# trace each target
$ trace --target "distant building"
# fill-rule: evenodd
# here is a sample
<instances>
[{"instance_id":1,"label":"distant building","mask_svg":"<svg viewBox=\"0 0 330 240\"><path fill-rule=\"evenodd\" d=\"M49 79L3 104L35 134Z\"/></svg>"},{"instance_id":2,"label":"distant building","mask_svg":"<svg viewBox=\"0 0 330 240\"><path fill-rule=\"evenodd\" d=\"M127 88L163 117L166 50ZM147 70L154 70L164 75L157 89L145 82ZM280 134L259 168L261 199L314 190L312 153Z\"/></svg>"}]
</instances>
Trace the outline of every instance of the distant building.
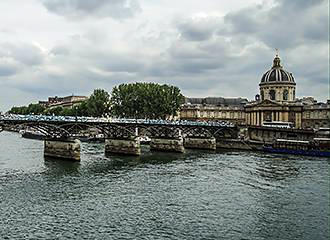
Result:
<instances>
[{"instance_id":1,"label":"distant building","mask_svg":"<svg viewBox=\"0 0 330 240\"><path fill-rule=\"evenodd\" d=\"M189 120L210 120L217 121L224 120L234 122L238 124L245 124L245 116L244 105L248 103L248 100L243 98L227 98L217 97L219 98L211 97L206 98L186 98L185 104L181 106L180 111L180 119Z\"/></svg>"},{"instance_id":2,"label":"distant building","mask_svg":"<svg viewBox=\"0 0 330 240\"><path fill-rule=\"evenodd\" d=\"M296 83L292 74L283 69L279 56L277 54L274 59L272 68L265 73L262 77L259 86L260 94L256 95L256 101L250 103L245 106L246 118L246 124L249 126L262 126L264 122L275 122L273 121L289 122L293 123L295 128L302 129L309 129L330 128L330 103L319 103L312 97L305 97L301 99L296 99Z\"/></svg>"},{"instance_id":3,"label":"distant building","mask_svg":"<svg viewBox=\"0 0 330 240\"><path fill-rule=\"evenodd\" d=\"M315 129L326 128L330 129L330 101L329 99L327 103L319 103L308 105L303 105L302 124L302 128L306 129L309 128Z\"/></svg>"},{"instance_id":4,"label":"distant building","mask_svg":"<svg viewBox=\"0 0 330 240\"><path fill-rule=\"evenodd\" d=\"M40 104L47 108L63 107L64 108L71 108L75 105L79 104L88 99L88 97L84 96L78 96L70 95L72 96L60 97L56 96L54 97L50 97L49 96L48 101L39 101L39 105Z\"/></svg>"},{"instance_id":5,"label":"distant building","mask_svg":"<svg viewBox=\"0 0 330 240\"><path fill-rule=\"evenodd\" d=\"M301 99L296 99L296 83L293 74L283 69L280 58L277 54L274 59L271 69L264 73L259 84L259 94L257 94L255 100L250 102L246 99L238 98L231 99L221 98L188 98L185 104L181 106L180 115L180 119L209 120L225 120L248 126L261 126L266 122L289 122L293 124L294 128L301 129L311 129L330 128L330 100L326 103L319 103L312 97L305 97Z\"/></svg>"}]
</instances>

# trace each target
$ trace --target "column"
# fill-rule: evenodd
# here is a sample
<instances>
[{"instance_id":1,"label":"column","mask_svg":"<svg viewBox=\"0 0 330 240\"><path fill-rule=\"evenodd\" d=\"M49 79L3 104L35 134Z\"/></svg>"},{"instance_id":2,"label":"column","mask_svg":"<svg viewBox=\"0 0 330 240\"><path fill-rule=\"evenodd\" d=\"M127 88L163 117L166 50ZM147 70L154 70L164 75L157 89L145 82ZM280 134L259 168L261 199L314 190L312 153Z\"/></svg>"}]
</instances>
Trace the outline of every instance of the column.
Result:
<instances>
[{"instance_id":1,"label":"column","mask_svg":"<svg viewBox=\"0 0 330 240\"><path fill-rule=\"evenodd\" d=\"M105 144L105 154L112 154L131 155L137 156L141 155L141 148L140 141L138 137L133 137L130 139L106 139Z\"/></svg>"},{"instance_id":2,"label":"column","mask_svg":"<svg viewBox=\"0 0 330 240\"><path fill-rule=\"evenodd\" d=\"M259 126L259 112L256 112L256 125Z\"/></svg>"},{"instance_id":3,"label":"column","mask_svg":"<svg viewBox=\"0 0 330 240\"><path fill-rule=\"evenodd\" d=\"M78 140L62 139L46 139L44 142L44 156L47 157L62 159L67 160L80 161L80 141Z\"/></svg>"},{"instance_id":4,"label":"column","mask_svg":"<svg viewBox=\"0 0 330 240\"><path fill-rule=\"evenodd\" d=\"M151 150L159 151L163 151L174 152L184 153L185 151L183 140L183 138L174 139L158 138L151 138L150 147Z\"/></svg>"}]
</instances>

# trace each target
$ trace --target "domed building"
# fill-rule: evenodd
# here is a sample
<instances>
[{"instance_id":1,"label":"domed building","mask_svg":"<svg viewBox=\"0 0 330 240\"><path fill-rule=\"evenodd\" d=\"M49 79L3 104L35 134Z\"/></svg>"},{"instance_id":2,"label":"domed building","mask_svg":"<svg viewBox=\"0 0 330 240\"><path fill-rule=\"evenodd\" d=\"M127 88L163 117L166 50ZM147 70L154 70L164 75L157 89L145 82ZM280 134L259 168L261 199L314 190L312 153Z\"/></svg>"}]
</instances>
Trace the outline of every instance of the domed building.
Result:
<instances>
[{"instance_id":1,"label":"domed building","mask_svg":"<svg viewBox=\"0 0 330 240\"><path fill-rule=\"evenodd\" d=\"M259 130L261 126L267 125L286 124L298 129L311 129L330 128L330 99L325 103L319 103L312 97L305 97L301 99L296 98L296 81L292 73L285 70L281 64L281 60L277 52L273 60L272 67L262 75L259 84L259 94L256 95L255 101L248 102L247 99L238 98L236 99L212 98L204 98L198 99L190 98L186 99L186 104L182 105L180 111L180 118L190 120L223 120L232 122L244 127L254 127Z\"/></svg>"},{"instance_id":2,"label":"domed building","mask_svg":"<svg viewBox=\"0 0 330 240\"><path fill-rule=\"evenodd\" d=\"M301 128L302 110L302 104L296 102L296 83L293 74L285 70L281 64L281 59L276 53L271 69L265 72L262 76L259 85L260 94L256 95L256 101L253 102L245 106L246 116L246 124L252 126L262 126L266 122L290 122L297 128Z\"/></svg>"},{"instance_id":3,"label":"domed building","mask_svg":"<svg viewBox=\"0 0 330 240\"><path fill-rule=\"evenodd\" d=\"M289 72L283 69L278 53L274 59L272 68L262 75L261 81L259 85L260 89L260 97L262 101L266 99L276 101L294 101L295 99L296 84L293 75Z\"/></svg>"}]
</instances>

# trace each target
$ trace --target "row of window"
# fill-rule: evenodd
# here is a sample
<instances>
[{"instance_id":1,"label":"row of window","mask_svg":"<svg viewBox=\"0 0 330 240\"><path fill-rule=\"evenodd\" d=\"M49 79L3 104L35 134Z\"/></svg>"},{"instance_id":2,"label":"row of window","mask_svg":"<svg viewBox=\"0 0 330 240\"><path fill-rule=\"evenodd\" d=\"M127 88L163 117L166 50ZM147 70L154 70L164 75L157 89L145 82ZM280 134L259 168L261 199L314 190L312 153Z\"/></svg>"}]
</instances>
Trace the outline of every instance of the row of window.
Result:
<instances>
[{"instance_id":1,"label":"row of window","mask_svg":"<svg viewBox=\"0 0 330 240\"><path fill-rule=\"evenodd\" d=\"M222 118L239 119L244 119L245 117L245 113L243 112L221 112L199 111L181 111L180 115L182 116L180 117L197 117L212 118L216 117L218 118Z\"/></svg>"},{"instance_id":2,"label":"row of window","mask_svg":"<svg viewBox=\"0 0 330 240\"><path fill-rule=\"evenodd\" d=\"M324 119L328 117L330 120L330 111L324 110L325 111L319 110L321 111L307 111L303 113L303 118L310 119L308 118L315 119Z\"/></svg>"},{"instance_id":3,"label":"row of window","mask_svg":"<svg viewBox=\"0 0 330 240\"><path fill-rule=\"evenodd\" d=\"M276 100L276 90L272 89L270 90L269 91L269 95L271 100ZM286 88L283 92L283 100L288 100L288 96L289 92ZM265 99L264 92L265 91L261 90L261 100L264 100ZM293 95L294 97L292 98L295 98L295 90L293 90Z\"/></svg>"}]
</instances>

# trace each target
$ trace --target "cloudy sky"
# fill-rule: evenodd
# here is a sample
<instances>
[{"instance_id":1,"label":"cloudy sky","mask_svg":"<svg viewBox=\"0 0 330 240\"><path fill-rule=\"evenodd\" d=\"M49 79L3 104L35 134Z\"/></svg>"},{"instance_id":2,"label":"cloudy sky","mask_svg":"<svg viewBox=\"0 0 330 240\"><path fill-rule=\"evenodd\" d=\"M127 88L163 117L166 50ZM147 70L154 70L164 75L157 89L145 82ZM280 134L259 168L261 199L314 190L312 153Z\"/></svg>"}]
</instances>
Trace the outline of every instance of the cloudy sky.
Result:
<instances>
[{"instance_id":1,"label":"cloudy sky","mask_svg":"<svg viewBox=\"0 0 330 240\"><path fill-rule=\"evenodd\" d=\"M258 84L263 73L270 68L275 54L275 47L279 49L283 67L295 75L298 96L313 96L324 102L328 97L329 60L328 19L329 0L153 0L0 0L0 110L7 110L13 105L23 105L55 95L90 95L94 88L104 88L110 92L113 86L123 83L141 81L164 83L175 85L181 88L184 96L195 97L213 96L234 97L240 96L253 99L258 90Z\"/></svg>"}]
</instances>

